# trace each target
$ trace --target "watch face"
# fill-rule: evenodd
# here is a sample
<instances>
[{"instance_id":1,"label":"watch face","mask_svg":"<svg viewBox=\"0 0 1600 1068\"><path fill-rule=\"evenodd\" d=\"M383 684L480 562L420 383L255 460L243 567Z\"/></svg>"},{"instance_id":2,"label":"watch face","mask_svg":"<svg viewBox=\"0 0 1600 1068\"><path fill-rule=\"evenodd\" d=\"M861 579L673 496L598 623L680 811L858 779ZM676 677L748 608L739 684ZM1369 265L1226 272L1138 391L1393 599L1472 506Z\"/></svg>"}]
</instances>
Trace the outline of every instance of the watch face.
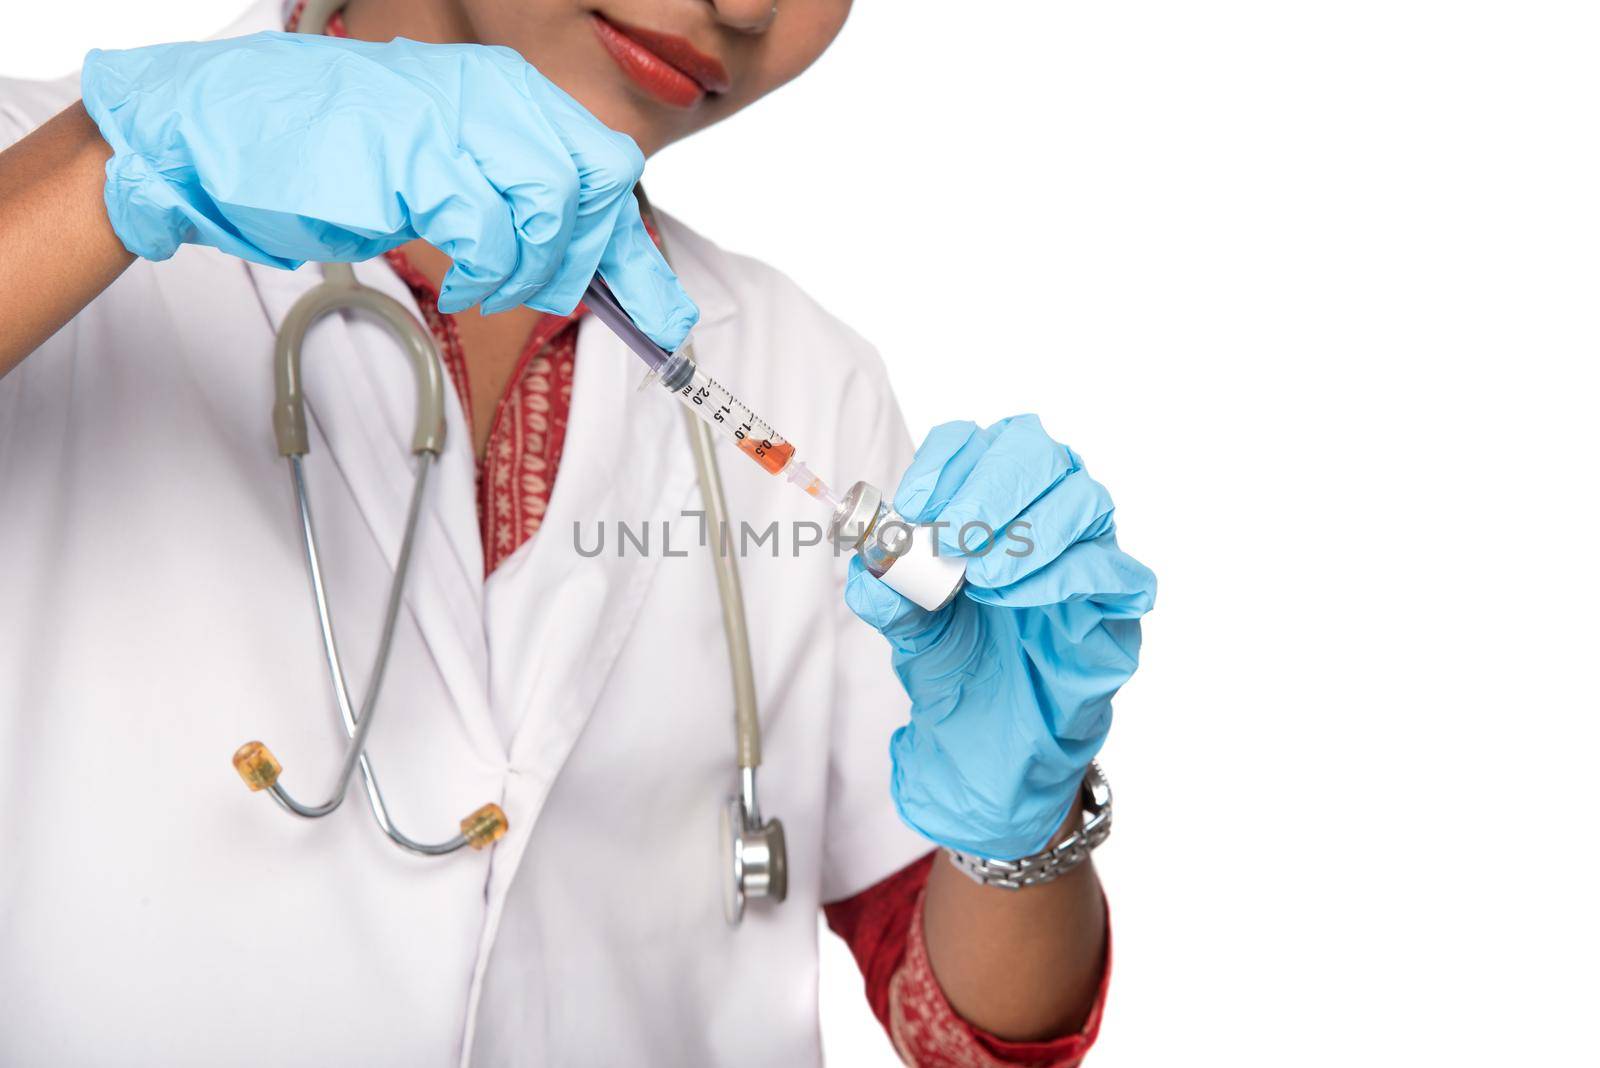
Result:
<instances>
[{"instance_id":1,"label":"watch face","mask_svg":"<svg viewBox=\"0 0 1600 1068\"><path fill-rule=\"evenodd\" d=\"M730 925L736 926L741 922L745 901L743 886L743 862L741 845L739 837L742 826L742 817L738 798L732 798L720 811L722 884L724 916Z\"/></svg>"},{"instance_id":2,"label":"watch face","mask_svg":"<svg viewBox=\"0 0 1600 1068\"><path fill-rule=\"evenodd\" d=\"M1088 795L1087 803L1098 809L1103 809L1111 803L1111 790L1097 761L1092 760L1084 775L1083 788Z\"/></svg>"}]
</instances>

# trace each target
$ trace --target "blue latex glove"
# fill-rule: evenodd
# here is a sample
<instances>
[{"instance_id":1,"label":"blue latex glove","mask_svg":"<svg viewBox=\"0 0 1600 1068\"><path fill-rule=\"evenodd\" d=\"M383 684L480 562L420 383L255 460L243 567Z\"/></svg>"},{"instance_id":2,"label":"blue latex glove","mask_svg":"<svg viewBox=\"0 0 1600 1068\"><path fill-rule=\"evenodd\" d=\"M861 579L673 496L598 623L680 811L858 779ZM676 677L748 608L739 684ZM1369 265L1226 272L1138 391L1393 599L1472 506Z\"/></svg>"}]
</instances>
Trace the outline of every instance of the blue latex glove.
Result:
<instances>
[{"instance_id":1,"label":"blue latex glove","mask_svg":"<svg viewBox=\"0 0 1600 1068\"><path fill-rule=\"evenodd\" d=\"M523 304L558 315L571 313L597 269L640 327L669 351L680 346L699 314L645 231L632 193L644 160L631 138L610 130L509 48L431 44L399 39L385 44L282 33L262 33L237 39L88 53L81 77L84 105L115 153L107 166L106 205L113 228L130 251L151 260L166 259L183 243L205 244L258 263L292 269L307 261L363 261L420 236L455 260L439 294L441 310L459 311L481 302L488 313Z\"/></svg>"},{"instance_id":2,"label":"blue latex glove","mask_svg":"<svg viewBox=\"0 0 1600 1068\"><path fill-rule=\"evenodd\" d=\"M1137 667L1141 617L1154 604L1155 576L1115 545L1112 501L1072 451L1049 438L1035 415L1021 415L982 429L970 422L945 423L931 431L900 483L893 506L907 521L949 523L938 535L942 551L968 553L967 583L952 603L931 614L895 593L853 559L845 596L852 610L890 640L894 668L912 701L911 721L892 736L892 793L902 819L937 844L994 859L1013 859L1042 850L1063 823L1088 763L1101 747L1111 721L1111 697Z\"/></svg>"}]
</instances>

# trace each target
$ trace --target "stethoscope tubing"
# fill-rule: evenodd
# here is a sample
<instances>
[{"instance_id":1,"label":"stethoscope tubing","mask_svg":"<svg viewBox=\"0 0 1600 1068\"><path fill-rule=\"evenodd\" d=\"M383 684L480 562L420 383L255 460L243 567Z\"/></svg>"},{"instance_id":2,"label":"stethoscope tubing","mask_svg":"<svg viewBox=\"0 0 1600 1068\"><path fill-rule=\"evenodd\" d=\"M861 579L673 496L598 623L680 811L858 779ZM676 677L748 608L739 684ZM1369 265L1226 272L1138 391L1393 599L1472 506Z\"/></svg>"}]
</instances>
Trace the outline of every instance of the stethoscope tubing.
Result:
<instances>
[{"instance_id":1,"label":"stethoscope tubing","mask_svg":"<svg viewBox=\"0 0 1600 1068\"><path fill-rule=\"evenodd\" d=\"M371 723L371 713L376 701L376 685L370 688L359 716L355 713L337 645L301 457L297 455L289 457L293 488L299 512L303 549L318 620L323 652L342 722L349 744L345 761L355 751L372 814L382 830L397 846L416 855L433 856L449 854L469 844L466 836L460 833L439 844L418 843L399 830L390 816L370 758L359 745ZM413 490L402 554L409 560L411 535L433 456L425 452L420 455L420 466ZM302 815L278 784L270 788L275 801L297 815ZM391 641L396 604L392 596L384 627L387 639ZM341 797L348 784L347 772L340 783ZM396 576L404 575L404 564L397 567ZM380 654L386 662L387 652L380 644Z\"/></svg>"},{"instance_id":2,"label":"stethoscope tubing","mask_svg":"<svg viewBox=\"0 0 1600 1068\"><path fill-rule=\"evenodd\" d=\"M365 751L393 641L429 473L443 440L443 385L437 346L428 330L400 303L358 282L349 264L324 264L325 281L300 298L286 320L276 346L277 403L273 415L280 451L289 461L306 566L316 611L322 648L347 744L329 799L313 806L297 801L275 778L266 788L276 803L292 814L309 820L327 816L341 806L355 771L360 769L370 810L381 829L399 848L423 856L445 855L472 843L466 831L438 844L420 843L399 831L388 811L371 760ZM372 670L359 712L355 710L338 648L303 465L310 444L299 380L301 345L312 323L331 312L348 310L374 315L396 335L410 359L417 380L418 416L413 445L417 466ZM732 677L740 786L737 801L744 830L758 832L763 828L756 793L756 771L761 761L760 727L747 621L736 562L720 543L729 513L712 441L706 427L686 410L685 419L710 529L720 532L712 554ZM586 297L593 313L653 368L668 356L645 337L597 276ZM345 0L307 0L298 26L301 33L319 34ZM667 255L647 199L639 191L640 206Z\"/></svg>"}]
</instances>

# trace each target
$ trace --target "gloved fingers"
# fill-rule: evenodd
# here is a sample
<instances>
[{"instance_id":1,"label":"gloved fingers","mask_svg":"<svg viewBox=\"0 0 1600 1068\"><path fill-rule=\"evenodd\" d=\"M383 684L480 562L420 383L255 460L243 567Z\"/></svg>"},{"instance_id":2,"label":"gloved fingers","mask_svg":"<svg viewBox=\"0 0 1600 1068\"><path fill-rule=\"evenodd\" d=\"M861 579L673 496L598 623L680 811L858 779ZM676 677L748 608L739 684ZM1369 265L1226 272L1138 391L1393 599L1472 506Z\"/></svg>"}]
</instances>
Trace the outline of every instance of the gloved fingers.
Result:
<instances>
[{"instance_id":1,"label":"gloved fingers","mask_svg":"<svg viewBox=\"0 0 1600 1068\"><path fill-rule=\"evenodd\" d=\"M520 94L502 92L498 98L511 101L488 112L482 105L464 107L461 139L464 147L472 154L489 182L498 190L508 205L517 242L517 260L514 269L482 304L487 315L526 303L552 281L577 226L581 176L548 118ZM485 92L484 99L497 100L493 93Z\"/></svg>"},{"instance_id":2,"label":"gloved fingers","mask_svg":"<svg viewBox=\"0 0 1600 1068\"><path fill-rule=\"evenodd\" d=\"M580 179L575 230L551 283L529 305L547 311L568 315L580 301L589 283L599 269L604 254L621 219L629 212L638 215L632 192L643 167L643 157L631 139L596 125L575 138L569 133L568 143Z\"/></svg>"},{"instance_id":3,"label":"gloved fingers","mask_svg":"<svg viewBox=\"0 0 1600 1068\"><path fill-rule=\"evenodd\" d=\"M895 510L909 521L919 523L949 519L943 515L999 439L1010 434L1014 439L1020 431L1035 430L1038 437L1044 437L1036 416L1026 415L1003 419L988 427L980 428L970 421L956 421L942 424L930 431L901 480L894 499ZM949 535L954 549L959 527ZM1015 451L1014 441L1007 445L1008 451Z\"/></svg>"},{"instance_id":4,"label":"gloved fingers","mask_svg":"<svg viewBox=\"0 0 1600 1068\"><path fill-rule=\"evenodd\" d=\"M1019 513L992 542L980 548L969 541L971 553L967 563L967 582L983 587L998 588L1015 583L1050 564L1075 542L1092 540L1114 529L1113 506L1109 493L1080 466L1054 484Z\"/></svg>"},{"instance_id":5,"label":"gloved fingers","mask_svg":"<svg viewBox=\"0 0 1600 1068\"><path fill-rule=\"evenodd\" d=\"M568 159L550 159L548 167L541 170L529 168L521 172L529 177L500 188L508 204L517 240L517 264L498 288L483 301L483 313L494 314L522 304L532 304L556 277L576 228L578 197L578 179Z\"/></svg>"},{"instance_id":6,"label":"gloved fingers","mask_svg":"<svg viewBox=\"0 0 1600 1068\"><path fill-rule=\"evenodd\" d=\"M1156 588L1154 573L1117 547L1114 534L1106 533L1094 539L1073 544L1043 566L1015 582L995 588L968 583L963 594L976 602L1010 609L1035 608L1083 601L1093 606L1097 618L1137 619L1153 607Z\"/></svg>"},{"instance_id":7,"label":"gloved fingers","mask_svg":"<svg viewBox=\"0 0 1600 1068\"><path fill-rule=\"evenodd\" d=\"M418 52L410 42L380 44L262 33L227 43L188 74L177 104L193 135L187 146L205 190L231 224L275 256L303 259L360 260L421 235L457 262L442 291L440 305L449 312L477 302L515 267L517 245L506 203L457 139L449 109L433 106L437 95L426 73L439 67L453 50L443 46ZM304 82L315 77L314 93Z\"/></svg>"},{"instance_id":8,"label":"gloved fingers","mask_svg":"<svg viewBox=\"0 0 1600 1068\"><path fill-rule=\"evenodd\" d=\"M549 285L529 306L565 315L576 307L597 270L625 210L638 215L632 192L643 172L645 158L631 138L606 127L574 99L530 68L526 68L528 89L552 123L574 165L580 183L573 236Z\"/></svg>"},{"instance_id":9,"label":"gloved fingers","mask_svg":"<svg viewBox=\"0 0 1600 1068\"><path fill-rule=\"evenodd\" d=\"M938 612L928 612L895 591L867 571L859 558L853 558L849 561L849 572L845 592L846 603L857 616L888 638L894 648L907 652L915 651L939 634L944 624L944 619L954 606L947 606Z\"/></svg>"},{"instance_id":10,"label":"gloved fingers","mask_svg":"<svg viewBox=\"0 0 1600 1068\"><path fill-rule=\"evenodd\" d=\"M853 557L849 560L845 597L846 603L856 615L869 625L887 636L915 625L918 607L866 571L861 559Z\"/></svg>"},{"instance_id":11,"label":"gloved fingers","mask_svg":"<svg viewBox=\"0 0 1600 1068\"><path fill-rule=\"evenodd\" d=\"M597 269L631 318L661 349L678 350L700 314L646 231L632 193L645 169L645 157L631 137L608 128L575 100L523 63L527 90L555 128L578 173L578 216L571 240L549 285L528 305L564 316L577 306ZM518 61L513 52L507 62Z\"/></svg>"},{"instance_id":12,"label":"gloved fingers","mask_svg":"<svg viewBox=\"0 0 1600 1068\"><path fill-rule=\"evenodd\" d=\"M523 304L562 314L570 313L593 273L590 250L571 248L598 224L609 226L606 214L619 191L631 190L643 168L643 158L631 140L608 129L510 49L473 49L469 71L474 83L463 91L463 142L510 204L519 238L519 267L484 304L486 314Z\"/></svg>"},{"instance_id":13,"label":"gloved fingers","mask_svg":"<svg viewBox=\"0 0 1600 1068\"><path fill-rule=\"evenodd\" d=\"M1058 605L1029 615L1019 634L1019 646L1027 660L1041 706L1049 709L1050 729L1062 748L1072 754L1087 744L1098 744L1111 727L1113 697L1137 669L1142 639L1141 621L1134 619L1107 619L1088 601Z\"/></svg>"},{"instance_id":14,"label":"gloved fingers","mask_svg":"<svg viewBox=\"0 0 1600 1068\"><path fill-rule=\"evenodd\" d=\"M993 437L970 421L961 420L940 424L931 430L918 448L911 463L902 476L894 497L894 509L909 522L921 523L937 515L972 469Z\"/></svg>"},{"instance_id":15,"label":"gloved fingers","mask_svg":"<svg viewBox=\"0 0 1600 1068\"><path fill-rule=\"evenodd\" d=\"M1018 415L995 425L1001 428L935 521L941 524L937 537L942 550L954 553L975 553L996 537L1032 503L1079 466L1078 457L1047 435L1036 415Z\"/></svg>"},{"instance_id":16,"label":"gloved fingers","mask_svg":"<svg viewBox=\"0 0 1600 1068\"><path fill-rule=\"evenodd\" d=\"M451 257L454 264L442 283L437 304L442 312L455 313L478 304L500 287L516 268L520 251L510 205L487 179L472 156L458 147L437 143L430 137L424 143L430 162L410 167L412 181L401 186L415 233Z\"/></svg>"},{"instance_id":17,"label":"gloved fingers","mask_svg":"<svg viewBox=\"0 0 1600 1068\"><path fill-rule=\"evenodd\" d=\"M504 282L516 265L516 244L509 210L496 195L491 202L486 199L478 204L475 211L454 211L430 209L416 227L420 235L452 258L453 265L441 283L438 306L442 312L453 314L479 304Z\"/></svg>"},{"instance_id":18,"label":"gloved fingers","mask_svg":"<svg viewBox=\"0 0 1600 1068\"><path fill-rule=\"evenodd\" d=\"M685 292L644 226L635 197L625 197L615 226L602 254L599 269L601 275L635 323L657 344L669 352L680 348L700 316L699 310Z\"/></svg>"}]
</instances>

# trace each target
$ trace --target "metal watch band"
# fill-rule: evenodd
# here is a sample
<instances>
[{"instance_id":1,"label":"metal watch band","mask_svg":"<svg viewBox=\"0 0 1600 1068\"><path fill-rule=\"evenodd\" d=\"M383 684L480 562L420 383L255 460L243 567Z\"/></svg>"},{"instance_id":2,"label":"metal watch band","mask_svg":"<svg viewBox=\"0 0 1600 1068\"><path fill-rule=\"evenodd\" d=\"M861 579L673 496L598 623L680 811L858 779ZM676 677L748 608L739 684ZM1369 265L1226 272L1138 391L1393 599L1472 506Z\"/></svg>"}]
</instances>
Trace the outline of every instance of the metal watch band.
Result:
<instances>
[{"instance_id":1,"label":"metal watch band","mask_svg":"<svg viewBox=\"0 0 1600 1068\"><path fill-rule=\"evenodd\" d=\"M952 864L974 881L984 885L1015 890L1052 881L1081 864L1109 835L1111 827L1112 799L1110 788L1097 762L1091 761L1080 786L1083 803L1083 825L1057 844L1038 853L1013 860L995 860L944 849Z\"/></svg>"}]
</instances>

